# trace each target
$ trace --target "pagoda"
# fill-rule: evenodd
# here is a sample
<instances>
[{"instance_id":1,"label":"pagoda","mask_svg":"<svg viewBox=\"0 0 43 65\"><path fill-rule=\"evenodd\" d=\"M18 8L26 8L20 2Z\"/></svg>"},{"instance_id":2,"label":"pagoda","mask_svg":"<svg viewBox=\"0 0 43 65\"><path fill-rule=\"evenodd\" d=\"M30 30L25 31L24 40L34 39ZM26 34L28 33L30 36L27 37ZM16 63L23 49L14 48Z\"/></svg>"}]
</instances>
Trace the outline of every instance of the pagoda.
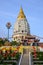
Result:
<instances>
[{"instance_id":1,"label":"pagoda","mask_svg":"<svg viewBox=\"0 0 43 65\"><path fill-rule=\"evenodd\" d=\"M30 27L25 15L22 8L21 6L20 11L17 17L16 21L14 25L14 29L13 36L13 40L23 44L24 45L29 45L33 42L39 42L39 38L38 40L35 36L31 35L30 31Z\"/></svg>"}]
</instances>

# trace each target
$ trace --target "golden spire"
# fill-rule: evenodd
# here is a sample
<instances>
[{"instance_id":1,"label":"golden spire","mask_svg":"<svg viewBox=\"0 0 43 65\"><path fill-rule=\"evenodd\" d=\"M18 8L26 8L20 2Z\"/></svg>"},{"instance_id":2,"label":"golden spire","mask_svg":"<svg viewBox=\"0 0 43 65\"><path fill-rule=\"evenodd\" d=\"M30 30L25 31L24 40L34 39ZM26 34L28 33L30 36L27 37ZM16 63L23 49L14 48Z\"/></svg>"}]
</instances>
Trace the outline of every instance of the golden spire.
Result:
<instances>
[{"instance_id":1,"label":"golden spire","mask_svg":"<svg viewBox=\"0 0 43 65\"><path fill-rule=\"evenodd\" d=\"M25 16L22 8L21 6L19 14L17 18L19 19L26 18L26 16Z\"/></svg>"}]
</instances>

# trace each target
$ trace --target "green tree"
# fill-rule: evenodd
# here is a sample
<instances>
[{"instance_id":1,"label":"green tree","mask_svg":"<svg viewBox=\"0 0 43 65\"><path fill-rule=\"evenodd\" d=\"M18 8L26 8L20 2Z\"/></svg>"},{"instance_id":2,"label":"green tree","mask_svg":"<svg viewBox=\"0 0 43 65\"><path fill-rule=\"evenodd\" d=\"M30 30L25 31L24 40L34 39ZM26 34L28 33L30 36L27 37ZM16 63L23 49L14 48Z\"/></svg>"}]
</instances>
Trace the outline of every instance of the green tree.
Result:
<instances>
[{"instance_id":1,"label":"green tree","mask_svg":"<svg viewBox=\"0 0 43 65\"><path fill-rule=\"evenodd\" d=\"M7 41L3 44L6 46L11 46L11 43L8 41Z\"/></svg>"},{"instance_id":2,"label":"green tree","mask_svg":"<svg viewBox=\"0 0 43 65\"><path fill-rule=\"evenodd\" d=\"M7 40L8 42L10 41L6 38L3 38L3 39L4 44Z\"/></svg>"},{"instance_id":3,"label":"green tree","mask_svg":"<svg viewBox=\"0 0 43 65\"><path fill-rule=\"evenodd\" d=\"M12 40L11 45L15 46L13 45L17 45L17 46L21 43L15 42L17 41L13 41Z\"/></svg>"},{"instance_id":4,"label":"green tree","mask_svg":"<svg viewBox=\"0 0 43 65\"><path fill-rule=\"evenodd\" d=\"M4 45L4 42L2 38L0 38L0 46Z\"/></svg>"}]
</instances>

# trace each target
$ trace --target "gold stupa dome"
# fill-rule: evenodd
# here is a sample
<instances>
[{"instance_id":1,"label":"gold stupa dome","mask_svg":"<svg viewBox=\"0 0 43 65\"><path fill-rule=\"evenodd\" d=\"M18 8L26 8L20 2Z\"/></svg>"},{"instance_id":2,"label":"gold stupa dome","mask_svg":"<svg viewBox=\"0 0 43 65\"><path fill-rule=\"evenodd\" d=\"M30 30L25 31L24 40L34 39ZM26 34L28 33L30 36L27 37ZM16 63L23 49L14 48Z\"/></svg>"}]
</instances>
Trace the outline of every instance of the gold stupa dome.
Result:
<instances>
[{"instance_id":1,"label":"gold stupa dome","mask_svg":"<svg viewBox=\"0 0 43 65\"><path fill-rule=\"evenodd\" d=\"M22 7L21 6L19 14L17 18L19 19L26 18L26 17L23 11Z\"/></svg>"}]
</instances>

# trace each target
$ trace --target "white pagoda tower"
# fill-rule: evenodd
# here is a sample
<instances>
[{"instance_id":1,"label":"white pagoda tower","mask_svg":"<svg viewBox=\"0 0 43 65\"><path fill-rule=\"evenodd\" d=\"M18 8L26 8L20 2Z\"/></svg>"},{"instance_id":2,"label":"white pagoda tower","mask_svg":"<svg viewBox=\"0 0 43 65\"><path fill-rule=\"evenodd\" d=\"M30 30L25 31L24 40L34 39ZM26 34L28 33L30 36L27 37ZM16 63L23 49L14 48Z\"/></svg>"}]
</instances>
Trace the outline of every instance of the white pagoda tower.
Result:
<instances>
[{"instance_id":1,"label":"white pagoda tower","mask_svg":"<svg viewBox=\"0 0 43 65\"><path fill-rule=\"evenodd\" d=\"M25 15L22 8L20 8L20 12L19 13L16 21L14 25L14 29L13 36L13 40L14 40L21 43L28 43L28 40L30 44L30 41L34 41L35 37L30 34L30 27Z\"/></svg>"},{"instance_id":2,"label":"white pagoda tower","mask_svg":"<svg viewBox=\"0 0 43 65\"><path fill-rule=\"evenodd\" d=\"M20 8L20 11L16 21L14 25L14 28L13 39L14 40L18 42L22 42L23 40L23 38L24 40L26 36L30 35L30 28L27 20L22 8Z\"/></svg>"}]
</instances>

